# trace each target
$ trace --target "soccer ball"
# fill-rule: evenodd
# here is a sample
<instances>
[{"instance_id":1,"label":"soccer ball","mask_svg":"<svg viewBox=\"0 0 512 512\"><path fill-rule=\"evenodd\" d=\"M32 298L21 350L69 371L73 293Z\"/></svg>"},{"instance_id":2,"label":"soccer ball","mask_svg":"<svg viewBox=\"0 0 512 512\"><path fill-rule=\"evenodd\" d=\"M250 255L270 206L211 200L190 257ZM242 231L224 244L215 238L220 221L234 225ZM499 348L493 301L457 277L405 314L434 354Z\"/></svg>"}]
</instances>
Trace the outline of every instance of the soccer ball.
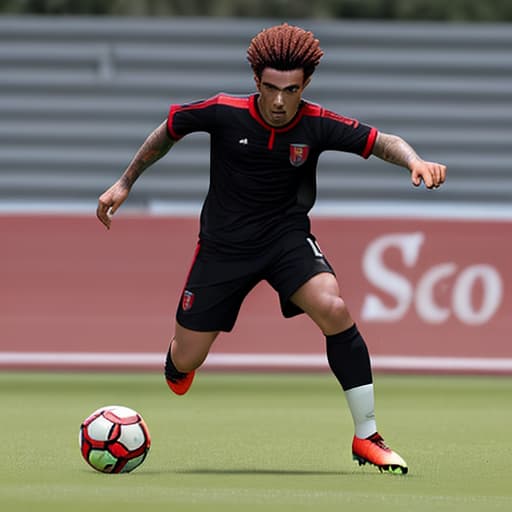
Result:
<instances>
[{"instance_id":1,"label":"soccer ball","mask_svg":"<svg viewBox=\"0 0 512 512\"><path fill-rule=\"evenodd\" d=\"M149 431L141 415L132 409L122 406L112 405L114 406L105 406L98 409L85 419L80 427L79 438L80 449L83 457L88 464L96 470L105 473L124 473L129 472L140 466L147 456L151 443Z\"/></svg>"}]
</instances>

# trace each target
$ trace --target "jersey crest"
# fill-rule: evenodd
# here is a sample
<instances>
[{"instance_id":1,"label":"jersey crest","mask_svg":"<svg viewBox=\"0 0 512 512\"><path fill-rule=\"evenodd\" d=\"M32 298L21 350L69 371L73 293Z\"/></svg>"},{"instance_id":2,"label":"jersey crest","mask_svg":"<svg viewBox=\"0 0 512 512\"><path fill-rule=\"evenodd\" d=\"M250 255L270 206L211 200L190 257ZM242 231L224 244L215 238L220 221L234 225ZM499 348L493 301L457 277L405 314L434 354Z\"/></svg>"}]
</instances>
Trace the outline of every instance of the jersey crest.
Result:
<instances>
[{"instance_id":1,"label":"jersey crest","mask_svg":"<svg viewBox=\"0 0 512 512\"><path fill-rule=\"evenodd\" d=\"M289 158L290 162L294 167L298 167L302 165L307 159L309 154L309 146L305 144L290 144L289 149Z\"/></svg>"},{"instance_id":2,"label":"jersey crest","mask_svg":"<svg viewBox=\"0 0 512 512\"><path fill-rule=\"evenodd\" d=\"M183 311L188 311L192 308L193 302L194 304L195 294L189 290L185 290L183 294L182 301L182 307Z\"/></svg>"}]
</instances>

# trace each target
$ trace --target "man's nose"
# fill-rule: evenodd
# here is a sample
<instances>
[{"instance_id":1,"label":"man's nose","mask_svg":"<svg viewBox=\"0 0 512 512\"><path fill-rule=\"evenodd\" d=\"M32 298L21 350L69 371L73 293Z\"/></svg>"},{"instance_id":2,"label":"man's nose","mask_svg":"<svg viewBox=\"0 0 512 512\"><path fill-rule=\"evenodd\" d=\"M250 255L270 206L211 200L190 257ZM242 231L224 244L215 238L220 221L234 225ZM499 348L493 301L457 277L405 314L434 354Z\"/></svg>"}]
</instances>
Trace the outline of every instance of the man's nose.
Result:
<instances>
[{"instance_id":1,"label":"man's nose","mask_svg":"<svg viewBox=\"0 0 512 512\"><path fill-rule=\"evenodd\" d=\"M278 91L276 95L274 101L275 105L278 106L283 106L284 102L283 96L283 92L282 91Z\"/></svg>"}]
</instances>

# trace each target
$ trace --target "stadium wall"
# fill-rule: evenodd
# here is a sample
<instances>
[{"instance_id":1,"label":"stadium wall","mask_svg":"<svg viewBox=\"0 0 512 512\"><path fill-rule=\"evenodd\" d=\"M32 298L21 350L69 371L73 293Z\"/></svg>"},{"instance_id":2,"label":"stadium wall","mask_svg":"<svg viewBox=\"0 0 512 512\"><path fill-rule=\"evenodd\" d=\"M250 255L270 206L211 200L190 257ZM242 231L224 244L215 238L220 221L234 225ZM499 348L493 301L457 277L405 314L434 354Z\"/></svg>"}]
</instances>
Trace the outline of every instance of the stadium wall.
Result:
<instances>
[{"instance_id":1,"label":"stadium wall","mask_svg":"<svg viewBox=\"0 0 512 512\"><path fill-rule=\"evenodd\" d=\"M0 369L119 369L160 370L173 328L173 319L197 238L197 218L118 215L110 232L103 229L93 216L58 216L0 215L0 233L3 240L0 305ZM312 226L323 250L337 271L342 293L367 340L376 371L412 372L487 373L512 374L512 347L509 341L512 305L512 275L506 250L512 227L511 219L345 217L315 216ZM288 321L281 318L277 298L267 283L260 284L246 300L233 333L220 335L205 365L205 369L264 370L327 370L323 337L305 315Z\"/></svg>"}]
</instances>

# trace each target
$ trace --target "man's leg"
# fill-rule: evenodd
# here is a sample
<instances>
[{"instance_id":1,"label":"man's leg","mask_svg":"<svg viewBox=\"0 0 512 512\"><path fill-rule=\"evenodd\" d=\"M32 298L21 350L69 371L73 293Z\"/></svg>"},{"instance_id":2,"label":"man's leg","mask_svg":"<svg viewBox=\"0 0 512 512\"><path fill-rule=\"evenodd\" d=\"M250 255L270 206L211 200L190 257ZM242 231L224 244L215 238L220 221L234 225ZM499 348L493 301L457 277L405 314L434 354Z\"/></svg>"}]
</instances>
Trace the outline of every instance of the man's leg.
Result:
<instances>
[{"instance_id":1,"label":"man's leg","mask_svg":"<svg viewBox=\"0 0 512 512\"><path fill-rule=\"evenodd\" d=\"M354 459L358 460L360 464L371 463L383 470L403 473L407 473L407 465L403 459L385 445L381 436L377 432L374 410L374 397L373 382L370 359L366 345L340 295L339 286L334 275L326 272L315 275L292 295L291 300L311 317L326 336L327 356L330 367L343 389L354 421L355 433L352 447Z\"/></svg>"},{"instance_id":2,"label":"man's leg","mask_svg":"<svg viewBox=\"0 0 512 512\"><path fill-rule=\"evenodd\" d=\"M175 335L171 343L166 357L165 370L165 375L167 383L171 390L179 395L185 394L191 386L196 370L203 363L207 356L211 346L218 335L218 331L208 332L193 331L182 326L176 322Z\"/></svg>"}]
</instances>

